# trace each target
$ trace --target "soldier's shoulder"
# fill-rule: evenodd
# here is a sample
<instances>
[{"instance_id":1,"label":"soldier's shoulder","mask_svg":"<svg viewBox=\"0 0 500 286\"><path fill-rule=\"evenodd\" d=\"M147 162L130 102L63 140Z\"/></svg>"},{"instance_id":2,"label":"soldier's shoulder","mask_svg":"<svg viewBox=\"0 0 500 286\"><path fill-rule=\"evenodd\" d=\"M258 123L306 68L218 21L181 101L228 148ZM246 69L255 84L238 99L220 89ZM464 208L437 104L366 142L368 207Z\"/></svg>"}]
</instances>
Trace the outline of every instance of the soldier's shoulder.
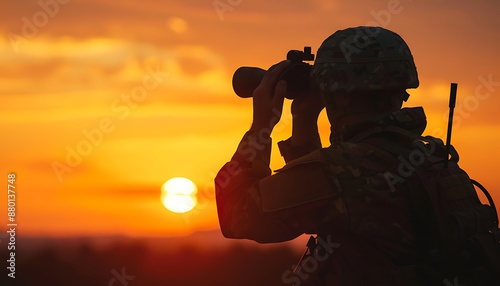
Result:
<instances>
[{"instance_id":1,"label":"soldier's shoulder","mask_svg":"<svg viewBox=\"0 0 500 286\"><path fill-rule=\"evenodd\" d=\"M327 148L322 148L314 151L304 156L298 158L289 162L283 167L275 171L279 172L284 171L295 167L310 164L326 164L327 162L325 157L324 150Z\"/></svg>"},{"instance_id":2,"label":"soldier's shoulder","mask_svg":"<svg viewBox=\"0 0 500 286\"><path fill-rule=\"evenodd\" d=\"M322 151L325 157L327 157L330 163L336 165L349 165L358 163L360 161L370 157L374 154L374 149L367 144L362 143L346 142L338 142L326 148Z\"/></svg>"}]
</instances>

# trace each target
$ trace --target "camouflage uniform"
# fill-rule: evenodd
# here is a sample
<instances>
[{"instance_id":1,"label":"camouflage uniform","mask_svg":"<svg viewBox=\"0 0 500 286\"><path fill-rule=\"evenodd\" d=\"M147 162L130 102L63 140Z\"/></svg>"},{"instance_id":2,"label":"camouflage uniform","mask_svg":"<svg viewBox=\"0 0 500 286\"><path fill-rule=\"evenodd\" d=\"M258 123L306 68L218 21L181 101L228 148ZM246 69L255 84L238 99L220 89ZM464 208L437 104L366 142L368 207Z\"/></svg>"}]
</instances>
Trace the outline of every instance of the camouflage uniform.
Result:
<instances>
[{"instance_id":1,"label":"camouflage uniform","mask_svg":"<svg viewBox=\"0 0 500 286\"><path fill-rule=\"evenodd\" d=\"M290 146L289 139L278 143L280 151L286 162L285 166L273 175L269 167L271 147L270 140L249 131L244 136L230 162L226 163L215 179L217 205L221 230L225 237L251 239L261 243L281 242L293 239L303 234L317 234L325 246L315 269L303 270L302 275L289 273L282 277L284 283L300 285L418 285L418 278L429 272L421 263L421 257L417 245L409 195L405 192L403 183L394 183L387 171L397 172L401 161L396 156L376 146L392 146L396 149L415 150L415 140L423 131L427 123L422 107L404 109L367 118L342 127L331 138L331 146L322 149L319 136L307 146ZM379 41L373 41L366 27L358 27L338 32L326 39L319 51L312 73L324 90L335 91L369 90L374 92L400 87L399 81L404 81L408 89L419 85L412 58L409 53L399 56L401 52L409 51L403 41L398 42L399 36L391 38L395 43L386 40L387 47L381 46ZM350 49L330 43L331 39L335 42L351 44ZM360 46L370 46L371 54L366 54ZM411 183L415 178L411 174L405 178L405 183ZM381 61L368 61L374 57L381 57ZM372 34L379 30L374 28L369 30ZM362 44L355 42L364 37ZM406 49L398 49L403 43Z\"/></svg>"}]
</instances>

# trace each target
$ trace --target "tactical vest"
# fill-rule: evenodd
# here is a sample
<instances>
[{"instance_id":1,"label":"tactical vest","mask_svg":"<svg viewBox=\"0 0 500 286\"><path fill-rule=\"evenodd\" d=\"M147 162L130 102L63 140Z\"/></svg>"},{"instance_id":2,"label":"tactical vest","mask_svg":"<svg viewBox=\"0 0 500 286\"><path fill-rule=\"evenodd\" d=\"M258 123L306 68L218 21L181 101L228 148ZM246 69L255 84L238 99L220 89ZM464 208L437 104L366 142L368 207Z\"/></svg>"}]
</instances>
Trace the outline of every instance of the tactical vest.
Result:
<instances>
[{"instance_id":1,"label":"tactical vest","mask_svg":"<svg viewBox=\"0 0 500 286\"><path fill-rule=\"evenodd\" d=\"M421 261L412 265L403 265L396 271L392 268L378 268L374 266L374 270L356 273L329 275L328 270L323 267L324 272L317 277L312 277L300 285L347 285L351 286L378 285L372 283L376 279L386 279L383 285L464 285L473 286L500 285L500 231L494 202L488 192L478 183L470 178L458 165L458 153L451 147L451 159L444 168L445 148L443 142L439 139L427 136L414 141L414 148L408 149L380 138L363 140L371 148L379 155L387 159L387 172L392 172L394 184L403 184L402 189L407 189L412 201L412 211L414 215L419 252L422 254ZM425 156L418 160L407 159L415 165L411 177L403 178L401 171L394 168L399 157L410 158L415 150L428 150L420 152ZM310 239L304 258L312 256L318 251L313 239ZM481 189L489 200L489 205L482 204L473 185ZM389 131L407 136L411 135L406 131L391 127Z\"/></svg>"},{"instance_id":2,"label":"tactical vest","mask_svg":"<svg viewBox=\"0 0 500 286\"><path fill-rule=\"evenodd\" d=\"M398 190L406 192L411 199L410 207L414 222L419 259L413 263L404 264L394 267L378 267L374 265L373 269L360 272L330 274L332 265L325 261L319 263L316 277L309 275L307 281L301 281L301 285L346 285L350 286L379 285L470 285L500 285L500 234L494 202L482 186L468 177L467 173L458 166L458 154L452 147L450 150L451 158L441 140L430 136L424 137L414 132L409 132L406 124L411 124L411 120L403 120L397 119L395 124L382 124L358 133L347 142L338 144L347 145L352 144L372 151L375 156L385 159L372 164L384 170L390 186L396 186ZM338 189L360 189L367 180L356 174L355 168L343 167L350 164L345 157L356 157L356 154L348 154L334 153L335 158L330 158L326 147L292 162L283 169L289 171L285 176L289 176L287 189L263 182L260 188L276 190L272 192L264 192L268 197L262 197L264 211L277 211L315 201L329 199L327 185L336 185ZM303 258L318 256L323 257L316 246L315 239L311 239L308 244L308 249ZM297 191L306 187L302 183L304 172L311 172L311 187L307 193ZM478 198L474 184L484 191L489 200L489 205L483 205ZM391 139L395 137L405 138L413 144L400 144ZM326 167L334 178L327 178L319 175ZM366 256L379 255L375 250L370 253L358 253ZM404 157L407 163L404 167L400 165ZM320 238L328 233L319 233ZM298 190L290 195L290 190ZM314 166L314 170L308 166Z\"/></svg>"},{"instance_id":3,"label":"tactical vest","mask_svg":"<svg viewBox=\"0 0 500 286\"><path fill-rule=\"evenodd\" d=\"M402 182L412 198L413 213L415 214L420 251L425 255L425 259L442 279L441 282L454 281L464 285L500 285L500 229L498 229L498 218L494 203L488 192L478 183L470 178L458 165L459 156L454 147L450 149L450 160L445 164L447 156L445 146L439 138L415 136L414 150L407 150L389 142L376 144L378 151L391 154L393 158L400 156L409 158L415 150L427 150L428 156L423 157L419 167L414 169L415 179ZM486 194L490 205L482 204L473 185L477 186ZM395 128L389 131L406 136L412 136L407 131Z\"/></svg>"}]
</instances>

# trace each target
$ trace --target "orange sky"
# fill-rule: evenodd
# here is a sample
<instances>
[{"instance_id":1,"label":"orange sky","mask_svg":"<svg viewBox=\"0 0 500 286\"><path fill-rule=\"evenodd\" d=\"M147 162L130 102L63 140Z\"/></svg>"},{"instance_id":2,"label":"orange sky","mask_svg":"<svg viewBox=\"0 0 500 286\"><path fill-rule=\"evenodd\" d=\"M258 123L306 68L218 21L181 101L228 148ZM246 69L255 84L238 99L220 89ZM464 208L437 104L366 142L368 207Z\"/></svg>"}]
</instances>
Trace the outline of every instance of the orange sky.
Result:
<instances>
[{"instance_id":1,"label":"orange sky","mask_svg":"<svg viewBox=\"0 0 500 286\"><path fill-rule=\"evenodd\" d=\"M428 2L407 0L373 1L218 1L218 10L213 6L214 1L149 1L43 0L44 8L36 0L23 1L3 1L0 5L2 16L0 27L0 90L1 174L6 178L8 172L17 172L18 214L19 231L28 235L124 234L133 236L150 235L174 235L218 227L213 196L213 176L230 157L251 121L251 101L237 98L232 92L231 75L238 66L249 65L266 68L284 58L288 50L310 45L315 52L323 39L338 29L361 25L380 25L399 32L411 47L420 76L421 88L412 91L408 106L424 105L429 121L426 133L444 138L450 82L459 82L458 98L453 143L461 154L461 164L471 176L489 188L500 205L500 182L495 161L500 152L496 148L500 140L500 119L497 115L500 104L500 68L497 63L500 40L498 36L500 5L498 1L460 2L448 0ZM175 175L190 178L198 185L200 205L190 213L182 215L169 212L160 203L160 185ZM290 116L285 114L274 138L277 142L290 136ZM320 123L326 145L329 126L324 115ZM274 153L272 167L277 168L284 162ZM6 195L1 195L0 204L6 206ZM69 155L80 147L80 156ZM7 216L1 214L2 229Z\"/></svg>"}]
</instances>

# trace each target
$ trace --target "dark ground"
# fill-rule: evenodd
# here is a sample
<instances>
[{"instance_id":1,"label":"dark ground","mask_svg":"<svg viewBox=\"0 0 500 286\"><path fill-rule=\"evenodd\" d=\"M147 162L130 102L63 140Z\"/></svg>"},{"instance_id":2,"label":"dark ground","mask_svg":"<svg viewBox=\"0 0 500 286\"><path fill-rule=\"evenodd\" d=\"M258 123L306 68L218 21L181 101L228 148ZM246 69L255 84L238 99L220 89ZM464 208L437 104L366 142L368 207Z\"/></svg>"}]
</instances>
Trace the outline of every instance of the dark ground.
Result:
<instances>
[{"instance_id":1,"label":"dark ground","mask_svg":"<svg viewBox=\"0 0 500 286\"><path fill-rule=\"evenodd\" d=\"M177 286L207 285L258 286L286 285L281 280L282 273L294 266L301 254L286 245L277 244L264 246L235 240L214 241L212 233L209 238L201 234L196 240L165 238L143 239L118 237L114 238L19 238L16 247L16 279L7 277L6 261L9 257L5 243L1 243L0 255L2 267L0 281L0 285L41 286L140 286L170 285Z\"/></svg>"}]
</instances>

